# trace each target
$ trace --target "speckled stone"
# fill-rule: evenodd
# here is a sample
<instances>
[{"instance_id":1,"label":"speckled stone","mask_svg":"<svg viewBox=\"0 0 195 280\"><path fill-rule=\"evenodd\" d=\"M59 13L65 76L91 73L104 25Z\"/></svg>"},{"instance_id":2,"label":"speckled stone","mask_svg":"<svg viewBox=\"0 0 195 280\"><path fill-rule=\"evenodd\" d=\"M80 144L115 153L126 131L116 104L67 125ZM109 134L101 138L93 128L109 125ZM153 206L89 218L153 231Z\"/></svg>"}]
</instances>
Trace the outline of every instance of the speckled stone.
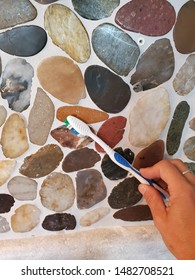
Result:
<instances>
[{"instance_id":1,"label":"speckled stone","mask_svg":"<svg viewBox=\"0 0 195 280\"><path fill-rule=\"evenodd\" d=\"M116 219L120 219L124 221L133 221L131 222L142 221L153 220L153 218L150 209L148 205L136 205L134 206L125 208L118 211L114 213L113 217Z\"/></svg>"},{"instance_id":2,"label":"speckled stone","mask_svg":"<svg viewBox=\"0 0 195 280\"><path fill-rule=\"evenodd\" d=\"M139 33L150 36L161 36L169 32L172 28L175 22L176 14L174 8L168 1L160 0L132 0L120 8L116 15L115 21L118 25L127 30Z\"/></svg>"},{"instance_id":3,"label":"speckled stone","mask_svg":"<svg viewBox=\"0 0 195 280\"><path fill-rule=\"evenodd\" d=\"M188 158L191 160L195 161L195 136L193 136L189 138L185 141L183 149L185 154L187 157Z\"/></svg>"},{"instance_id":4,"label":"speckled stone","mask_svg":"<svg viewBox=\"0 0 195 280\"><path fill-rule=\"evenodd\" d=\"M15 202L14 198L10 195L5 193L1 193L0 196L0 213L5 213L9 212L11 208L14 204Z\"/></svg>"},{"instance_id":5,"label":"speckled stone","mask_svg":"<svg viewBox=\"0 0 195 280\"><path fill-rule=\"evenodd\" d=\"M186 54L191 53L195 51L195 37L194 33L195 25L195 1L191 0L185 3L181 8L178 13L176 23L174 27L173 33L173 37L175 42L175 46L179 53Z\"/></svg>"},{"instance_id":6,"label":"speckled stone","mask_svg":"<svg viewBox=\"0 0 195 280\"><path fill-rule=\"evenodd\" d=\"M176 92L180 95L184 96L190 93L195 87L195 54L192 54L187 57L186 61L180 69L173 81L173 86Z\"/></svg>"},{"instance_id":7,"label":"speckled stone","mask_svg":"<svg viewBox=\"0 0 195 280\"><path fill-rule=\"evenodd\" d=\"M195 163L193 162L184 162L187 167L191 170L194 175L195 173Z\"/></svg>"},{"instance_id":8,"label":"speckled stone","mask_svg":"<svg viewBox=\"0 0 195 280\"><path fill-rule=\"evenodd\" d=\"M37 15L37 10L29 0L22 0L18 1L8 0L0 0L0 8L1 6L0 13L0 29L2 29L9 28L18 24L22 24L31 21L35 19Z\"/></svg>"},{"instance_id":9,"label":"speckled stone","mask_svg":"<svg viewBox=\"0 0 195 280\"><path fill-rule=\"evenodd\" d=\"M136 42L126 33L117 27L109 23L103 23L94 29L92 35L92 45L94 50L96 54L108 67L119 75L127 76L134 67L137 61L140 54L139 48Z\"/></svg>"},{"instance_id":10,"label":"speckled stone","mask_svg":"<svg viewBox=\"0 0 195 280\"><path fill-rule=\"evenodd\" d=\"M140 201L142 197L142 195L138 190L138 186L140 183L136 178L132 177L133 178L127 178L112 189L111 193L108 198L108 202L111 208L116 209L118 209L126 207L132 205L134 205Z\"/></svg>"},{"instance_id":11,"label":"speckled stone","mask_svg":"<svg viewBox=\"0 0 195 280\"><path fill-rule=\"evenodd\" d=\"M13 28L4 32L0 33L0 49L5 52L9 54L18 56L27 57L35 55L41 51L45 46L47 42L47 35L44 29L38 26L32 25L28 25L30 26L21 26Z\"/></svg>"},{"instance_id":12,"label":"speckled stone","mask_svg":"<svg viewBox=\"0 0 195 280\"><path fill-rule=\"evenodd\" d=\"M166 148L169 155L173 155L178 151L180 144L183 130L187 119L189 114L190 108L189 104L185 101L181 101L176 107L174 113L169 129L167 135L166 144Z\"/></svg>"},{"instance_id":13,"label":"speckled stone","mask_svg":"<svg viewBox=\"0 0 195 280\"><path fill-rule=\"evenodd\" d=\"M86 69L84 77L85 78L85 82L89 95L95 104L102 110L108 113L118 113L122 111L127 105L130 99L131 95L131 91L129 85L123 81L123 79L106 68L101 66L95 65L91 65Z\"/></svg>"},{"instance_id":14,"label":"speckled stone","mask_svg":"<svg viewBox=\"0 0 195 280\"><path fill-rule=\"evenodd\" d=\"M6 218L1 216L0 217L0 233L8 232L10 229L9 223L8 222Z\"/></svg>"},{"instance_id":15,"label":"speckled stone","mask_svg":"<svg viewBox=\"0 0 195 280\"><path fill-rule=\"evenodd\" d=\"M52 231L60 231L65 229L66 230L73 230L76 226L76 220L75 216L67 213L57 213L55 214L47 215L44 219L42 225L42 226L45 230Z\"/></svg>"},{"instance_id":16,"label":"speckled stone","mask_svg":"<svg viewBox=\"0 0 195 280\"><path fill-rule=\"evenodd\" d=\"M150 45L148 49L142 54L137 64L135 73L131 76L131 80L130 82L133 86L134 91L138 92L154 88L169 80L172 77L175 66L175 62L173 50L169 39L165 38L154 41L156 42Z\"/></svg>"},{"instance_id":17,"label":"speckled stone","mask_svg":"<svg viewBox=\"0 0 195 280\"><path fill-rule=\"evenodd\" d=\"M111 16L111 15L115 8L120 4L120 0L92 0L94 1L85 0L79 1L81 0L72 0L72 3L76 12L83 17L89 19L94 20L98 20L107 17Z\"/></svg>"}]
</instances>

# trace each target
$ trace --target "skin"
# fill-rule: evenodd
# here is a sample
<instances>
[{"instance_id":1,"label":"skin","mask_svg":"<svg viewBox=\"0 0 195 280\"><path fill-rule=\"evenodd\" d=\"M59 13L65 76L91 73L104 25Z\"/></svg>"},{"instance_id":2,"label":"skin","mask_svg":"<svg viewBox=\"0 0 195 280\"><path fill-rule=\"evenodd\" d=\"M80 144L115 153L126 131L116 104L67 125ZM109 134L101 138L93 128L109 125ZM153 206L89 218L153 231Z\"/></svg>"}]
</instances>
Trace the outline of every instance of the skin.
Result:
<instances>
[{"instance_id":1,"label":"skin","mask_svg":"<svg viewBox=\"0 0 195 280\"><path fill-rule=\"evenodd\" d=\"M155 225L159 231L167 247L177 259L190 260L195 260L195 176L191 173L182 174L182 172L188 169L184 163L180 160L163 160L151 167L140 169L141 174L147 178L156 180L161 186L166 187L170 195L167 205L164 202L158 191L156 191L152 186L141 184L139 186L139 190L143 195L151 210Z\"/></svg>"}]
</instances>

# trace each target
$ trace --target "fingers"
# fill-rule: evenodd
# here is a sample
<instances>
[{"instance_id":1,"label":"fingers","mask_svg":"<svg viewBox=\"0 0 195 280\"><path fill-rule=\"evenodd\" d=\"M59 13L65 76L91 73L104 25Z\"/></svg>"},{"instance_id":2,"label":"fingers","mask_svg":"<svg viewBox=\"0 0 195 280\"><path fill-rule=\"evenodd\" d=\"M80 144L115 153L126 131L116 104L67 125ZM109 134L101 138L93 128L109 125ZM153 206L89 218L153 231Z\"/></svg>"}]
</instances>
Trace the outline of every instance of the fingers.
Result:
<instances>
[{"instance_id":1,"label":"fingers","mask_svg":"<svg viewBox=\"0 0 195 280\"><path fill-rule=\"evenodd\" d=\"M188 167L183 163L184 162L178 159L174 159L169 161L181 172L179 173L182 173L188 170ZM184 174L181 174L193 185L195 185L195 176L192 172L188 172Z\"/></svg>"}]
</instances>

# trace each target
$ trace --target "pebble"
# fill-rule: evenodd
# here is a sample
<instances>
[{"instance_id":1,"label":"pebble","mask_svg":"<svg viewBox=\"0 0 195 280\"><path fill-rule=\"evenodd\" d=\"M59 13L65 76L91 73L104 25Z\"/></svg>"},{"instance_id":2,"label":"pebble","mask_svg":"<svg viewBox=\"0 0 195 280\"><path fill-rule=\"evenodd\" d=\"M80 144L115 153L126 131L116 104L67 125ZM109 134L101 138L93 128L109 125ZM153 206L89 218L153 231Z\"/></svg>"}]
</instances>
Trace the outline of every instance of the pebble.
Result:
<instances>
[{"instance_id":1,"label":"pebble","mask_svg":"<svg viewBox=\"0 0 195 280\"><path fill-rule=\"evenodd\" d=\"M78 209L87 209L95 205L99 202L105 199L107 195L107 190L105 185L101 174L98 170L93 169L90 169L86 170L80 171L77 173L76 180L76 185L77 201L77 205Z\"/></svg>"},{"instance_id":2,"label":"pebble","mask_svg":"<svg viewBox=\"0 0 195 280\"><path fill-rule=\"evenodd\" d=\"M170 113L170 104L169 95L165 88L158 88L149 91L140 97L134 106L132 110L129 115L129 140L131 144L136 147L145 147L151 144L155 141L160 138L160 136L166 125L169 119Z\"/></svg>"},{"instance_id":3,"label":"pebble","mask_svg":"<svg viewBox=\"0 0 195 280\"><path fill-rule=\"evenodd\" d=\"M120 210L114 213L113 217L116 219L120 219L124 221L130 221L134 222L139 221L144 221L153 220L153 218L150 209L148 205L134 205L136 206L131 206Z\"/></svg>"},{"instance_id":4,"label":"pebble","mask_svg":"<svg viewBox=\"0 0 195 280\"><path fill-rule=\"evenodd\" d=\"M139 46L137 44L128 34L114 25L109 23L104 23L94 28L92 35L92 45L94 50L96 54L102 62L106 64L108 67L119 75L123 76L127 76L134 67L137 62L140 52Z\"/></svg>"},{"instance_id":5,"label":"pebble","mask_svg":"<svg viewBox=\"0 0 195 280\"><path fill-rule=\"evenodd\" d=\"M191 161L195 161L195 148L194 150L195 144L195 136L193 136L189 138L185 141L183 149L184 153L188 159L193 160Z\"/></svg>"},{"instance_id":6,"label":"pebble","mask_svg":"<svg viewBox=\"0 0 195 280\"><path fill-rule=\"evenodd\" d=\"M11 174L15 167L16 163L16 161L14 160L0 160L0 186L1 186L8 180L11 175Z\"/></svg>"},{"instance_id":7,"label":"pebble","mask_svg":"<svg viewBox=\"0 0 195 280\"><path fill-rule=\"evenodd\" d=\"M66 230L71 230L75 229L76 225L76 220L75 216L67 213L57 213L55 214L47 215L44 220L42 224L42 226L45 230L52 231L60 231L65 229Z\"/></svg>"},{"instance_id":8,"label":"pebble","mask_svg":"<svg viewBox=\"0 0 195 280\"><path fill-rule=\"evenodd\" d=\"M41 202L43 206L50 210L57 212L62 212L68 209L73 205L75 197L75 191L74 187L73 182L70 176L58 172L54 172L50 174L49 174L43 182L39 193L41 198Z\"/></svg>"},{"instance_id":9,"label":"pebble","mask_svg":"<svg viewBox=\"0 0 195 280\"><path fill-rule=\"evenodd\" d=\"M184 163L187 167L188 168L190 169L193 174L195 174L195 163L193 162L184 162Z\"/></svg>"},{"instance_id":10,"label":"pebble","mask_svg":"<svg viewBox=\"0 0 195 280\"><path fill-rule=\"evenodd\" d=\"M32 179L25 177L19 176L15 176L8 182L7 187L11 195L16 199L21 201L26 200L32 200L36 199L37 195L37 187L38 185L36 181Z\"/></svg>"},{"instance_id":11,"label":"pebble","mask_svg":"<svg viewBox=\"0 0 195 280\"><path fill-rule=\"evenodd\" d=\"M7 219L1 216L0 217L0 233L4 233L10 231L10 227L8 222Z\"/></svg>"},{"instance_id":12,"label":"pebble","mask_svg":"<svg viewBox=\"0 0 195 280\"><path fill-rule=\"evenodd\" d=\"M0 105L0 127L3 125L6 119L7 115L7 111L3 105Z\"/></svg>"},{"instance_id":13,"label":"pebble","mask_svg":"<svg viewBox=\"0 0 195 280\"><path fill-rule=\"evenodd\" d=\"M122 111L127 105L130 99L131 95L131 91L129 85L123 81L123 79L106 68L98 65L91 65L86 69L84 77L88 93L93 102L102 110L108 113L118 113Z\"/></svg>"},{"instance_id":14,"label":"pebble","mask_svg":"<svg viewBox=\"0 0 195 280\"><path fill-rule=\"evenodd\" d=\"M189 121L189 127L193 130L195 131L195 117L193 118Z\"/></svg>"},{"instance_id":15,"label":"pebble","mask_svg":"<svg viewBox=\"0 0 195 280\"><path fill-rule=\"evenodd\" d=\"M0 193L0 213L8 213L13 206L15 202L14 198L10 195L5 193Z\"/></svg>"},{"instance_id":16,"label":"pebble","mask_svg":"<svg viewBox=\"0 0 195 280\"><path fill-rule=\"evenodd\" d=\"M52 4L46 9L44 17L44 24L46 29L54 44L61 48L64 51L74 60L77 62L82 63L86 62L89 58L91 53L90 43L87 31L80 20L74 12L70 9L64 5L60 4Z\"/></svg>"},{"instance_id":17,"label":"pebble","mask_svg":"<svg viewBox=\"0 0 195 280\"><path fill-rule=\"evenodd\" d=\"M52 125L54 120L55 112L55 108L53 103L47 94L40 88L38 88L33 106L30 111L28 122L28 128L29 136L31 143L38 145L44 145L46 142Z\"/></svg>"},{"instance_id":18,"label":"pebble","mask_svg":"<svg viewBox=\"0 0 195 280\"><path fill-rule=\"evenodd\" d=\"M42 87L53 96L63 102L73 104L77 104L81 99L86 97L85 86L84 80L80 69L71 59L61 56L52 56L47 58L46 58L38 65L37 72L37 76ZM55 69L54 67L55 64Z\"/></svg>"},{"instance_id":19,"label":"pebble","mask_svg":"<svg viewBox=\"0 0 195 280\"><path fill-rule=\"evenodd\" d=\"M90 226L104 218L104 217L110 213L110 209L107 207L102 207L95 209L89 212L88 212L81 217L80 220L80 225L84 227Z\"/></svg>"},{"instance_id":20,"label":"pebble","mask_svg":"<svg viewBox=\"0 0 195 280\"><path fill-rule=\"evenodd\" d=\"M137 64L135 73L131 77L130 83L133 85L134 92L138 92L143 91L154 88L169 80L172 76L174 71L175 66L175 62L173 50L169 39L163 38L164 39L159 39L149 46L149 47L141 56Z\"/></svg>"}]
</instances>

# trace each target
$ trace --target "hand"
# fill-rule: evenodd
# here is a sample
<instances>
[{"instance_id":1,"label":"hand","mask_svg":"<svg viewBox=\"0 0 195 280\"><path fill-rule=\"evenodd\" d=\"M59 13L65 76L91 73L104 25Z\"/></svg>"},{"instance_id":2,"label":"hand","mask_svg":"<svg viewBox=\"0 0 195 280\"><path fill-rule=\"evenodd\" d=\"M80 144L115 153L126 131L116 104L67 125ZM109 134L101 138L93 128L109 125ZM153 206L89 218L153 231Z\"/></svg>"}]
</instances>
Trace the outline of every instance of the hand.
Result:
<instances>
[{"instance_id":1,"label":"hand","mask_svg":"<svg viewBox=\"0 0 195 280\"><path fill-rule=\"evenodd\" d=\"M158 229L167 247L177 259L191 259L195 260L195 175L189 172L183 175L182 172L188 169L184 163L180 160L163 160L151 167L140 169L140 173L147 178L156 180L162 186L166 185L167 189L170 194L170 198L166 206L159 192L151 186L142 184L139 185L139 190L143 195L151 210L155 225Z\"/></svg>"}]
</instances>

